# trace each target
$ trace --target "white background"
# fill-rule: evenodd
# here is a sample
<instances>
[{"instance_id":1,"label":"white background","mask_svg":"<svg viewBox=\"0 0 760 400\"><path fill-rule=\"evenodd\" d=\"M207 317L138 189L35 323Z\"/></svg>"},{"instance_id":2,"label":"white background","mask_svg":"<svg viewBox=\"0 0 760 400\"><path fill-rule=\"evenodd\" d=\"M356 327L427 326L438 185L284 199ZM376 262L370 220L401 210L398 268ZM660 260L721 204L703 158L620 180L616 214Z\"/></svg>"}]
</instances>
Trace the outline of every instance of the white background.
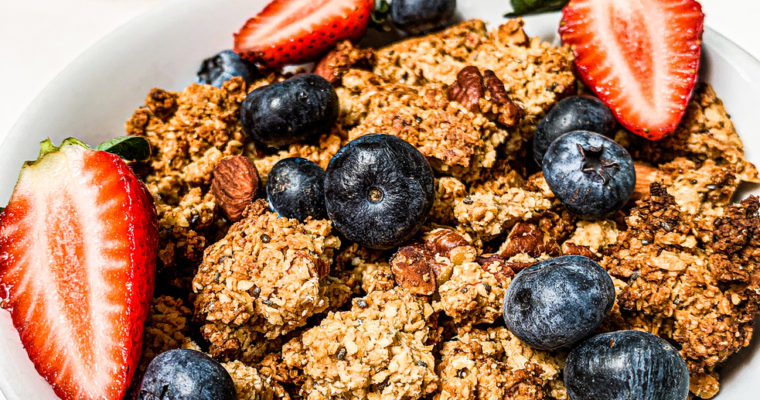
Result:
<instances>
[{"instance_id":1,"label":"white background","mask_svg":"<svg viewBox=\"0 0 760 400\"><path fill-rule=\"evenodd\" d=\"M64 67L80 53L111 30L166 0L0 0L0 141L28 104L46 84ZM760 28L757 18L760 14L760 2L753 0L701 0L708 19L706 23L753 54L756 58L760 58ZM217 0L221 8L225 0ZM231 33L239 27L229 27ZM506 11L508 0L503 0ZM1 393L0 400L4 400Z\"/></svg>"},{"instance_id":2,"label":"white background","mask_svg":"<svg viewBox=\"0 0 760 400\"><path fill-rule=\"evenodd\" d=\"M0 0L0 140L9 129L24 109L44 86L64 67L79 54L100 38L115 28L166 0ZM753 54L756 58L760 58L760 0L701 0L706 14L706 24L720 32ZM225 0L217 0L222 7ZM504 0L506 11L509 0ZM239 27L230 27L231 33Z\"/></svg>"}]
</instances>

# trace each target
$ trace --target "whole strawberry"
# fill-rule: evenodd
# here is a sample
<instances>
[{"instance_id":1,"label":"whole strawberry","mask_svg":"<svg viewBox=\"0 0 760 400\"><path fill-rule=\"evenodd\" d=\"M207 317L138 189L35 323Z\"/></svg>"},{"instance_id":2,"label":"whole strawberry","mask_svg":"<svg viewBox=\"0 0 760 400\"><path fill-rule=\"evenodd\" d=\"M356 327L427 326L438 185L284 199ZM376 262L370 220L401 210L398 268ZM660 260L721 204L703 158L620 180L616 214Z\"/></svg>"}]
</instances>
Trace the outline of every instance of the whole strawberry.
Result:
<instances>
[{"instance_id":1,"label":"whole strawberry","mask_svg":"<svg viewBox=\"0 0 760 400\"><path fill-rule=\"evenodd\" d=\"M37 370L52 386L58 396L65 400L122 399L140 358L144 325L153 291L157 245L157 221L151 195L120 156L105 151L93 150L74 139L67 139L58 149L48 141L43 142L39 160L24 164L10 201L0 215L0 306L10 312L22 342Z\"/></svg>"},{"instance_id":2,"label":"whole strawberry","mask_svg":"<svg viewBox=\"0 0 760 400\"><path fill-rule=\"evenodd\" d=\"M320 55L342 40L357 40L366 32L373 6L373 0L273 0L259 14L248 20L245 24L234 36L234 51L249 60L274 68L286 65L313 61Z\"/></svg>"},{"instance_id":3,"label":"whole strawberry","mask_svg":"<svg viewBox=\"0 0 760 400\"><path fill-rule=\"evenodd\" d=\"M559 30L563 42L573 47L577 71L585 83L613 112L618 120L626 129L651 140L658 140L675 130L684 113L696 81L699 68L704 17L699 3L694 0L571 0L564 8Z\"/></svg>"}]
</instances>

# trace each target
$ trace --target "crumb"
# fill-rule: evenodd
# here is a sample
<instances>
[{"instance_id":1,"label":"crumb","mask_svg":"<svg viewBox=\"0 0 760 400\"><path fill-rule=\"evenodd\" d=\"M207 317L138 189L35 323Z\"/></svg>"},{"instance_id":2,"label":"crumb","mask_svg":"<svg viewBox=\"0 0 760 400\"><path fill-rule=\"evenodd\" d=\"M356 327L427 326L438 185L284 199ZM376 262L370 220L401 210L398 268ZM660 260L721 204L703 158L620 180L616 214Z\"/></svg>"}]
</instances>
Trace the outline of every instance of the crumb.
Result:
<instances>
[{"instance_id":1,"label":"crumb","mask_svg":"<svg viewBox=\"0 0 760 400\"><path fill-rule=\"evenodd\" d=\"M393 276L387 255L380 251L372 250L362 247L355 243L353 243L340 252L336 258L336 262L342 269L350 272L358 283L360 289L366 293L370 293L376 291L386 291L392 289L395 285Z\"/></svg>"},{"instance_id":2,"label":"crumb","mask_svg":"<svg viewBox=\"0 0 760 400\"><path fill-rule=\"evenodd\" d=\"M590 250L594 256L593 258L599 258L602 254L602 250L612 245L616 244L619 233L616 223L610 220L601 220L595 221L579 220L576 224L576 228L572 235L563 245L566 249L569 245L582 246Z\"/></svg>"},{"instance_id":3,"label":"crumb","mask_svg":"<svg viewBox=\"0 0 760 400\"><path fill-rule=\"evenodd\" d=\"M447 225L451 225L456 223L456 219L454 213L454 208L456 201L461 201L467 194L467 188L464 183L457 179L452 177L441 177L435 179L435 194L434 201L430 216L430 219L440 224Z\"/></svg>"}]
</instances>

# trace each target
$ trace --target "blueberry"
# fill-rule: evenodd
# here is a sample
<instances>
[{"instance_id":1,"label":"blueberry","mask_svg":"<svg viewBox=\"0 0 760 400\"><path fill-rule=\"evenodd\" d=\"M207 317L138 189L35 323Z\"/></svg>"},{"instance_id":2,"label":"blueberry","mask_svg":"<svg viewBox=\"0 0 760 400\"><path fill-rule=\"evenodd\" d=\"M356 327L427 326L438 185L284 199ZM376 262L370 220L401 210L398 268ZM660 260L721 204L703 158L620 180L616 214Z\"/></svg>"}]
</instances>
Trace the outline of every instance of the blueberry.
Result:
<instances>
[{"instance_id":1,"label":"blueberry","mask_svg":"<svg viewBox=\"0 0 760 400\"><path fill-rule=\"evenodd\" d=\"M325 172L319 165L309 160L299 157L295 158L288 158L281 160L275 164L268 176L266 186L267 200L271 208L282 217L293 218L303 221L310 216L316 219L324 219L326 215L324 192L324 182Z\"/></svg>"},{"instance_id":2,"label":"blueberry","mask_svg":"<svg viewBox=\"0 0 760 400\"><path fill-rule=\"evenodd\" d=\"M410 144L394 136L382 134L365 135L350 142L331 159L326 172L325 191L327 213L336 229L349 240L373 249L388 249L398 246L413 236L424 222L431 209L434 196L434 180L432 170L424 156Z\"/></svg>"},{"instance_id":3,"label":"blueberry","mask_svg":"<svg viewBox=\"0 0 760 400\"><path fill-rule=\"evenodd\" d=\"M223 83L236 76L240 76L248 83L252 82L258 71L254 64L244 60L236 53L231 50L224 50L212 57L206 59L202 62L200 70L197 73L197 83L213 85L217 87L221 87Z\"/></svg>"},{"instance_id":4,"label":"blueberry","mask_svg":"<svg viewBox=\"0 0 760 400\"><path fill-rule=\"evenodd\" d=\"M617 123L612 111L600 100L594 97L586 96L573 96L562 100L553 107L539 123L533 141L534 158L537 164L541 165L544 154L553 141L565 133L578 130L585 130L601 134L609 137L613 137Z\"/></svg>"},{"instance_id":5,"label":"blueberry","mask_svg":"<svg viewBox=\"0 0 760 400\"><path fill-rule=\"evenodd\" d=\"M316 74L299 74L285 81L261 87L251 91L241 105L240 118L244 130L248 136L260 143L273 147L281 147L316 135L329 130L337 118L339 110L339 100L332 86L327 80Z\"/></svg>"},{"instance_id":6,"label":"blueberry","mask_svg":"<svg viewBox=\"0 0 760 400\"><path fill-rule=\"evenodd\" d=\"M591 218L602 218L623 207L632 195L636 181L634 165L630 154L621 146L609 138L587 131L573 131L560 137L550 145L545 155L542 168L545 179L552 191L568 210L582 217Z\"/></svg>"},{"instance_id":7,"label":"blueberry","mask_svg":"<svg viewBox=\"0 0 760 400\"><path fill-rule=\"evenodd\" d=\"M408 33L416 35L444 27L450 22L456 10L456 0L394 0L391 4L390 11L390 15L393 22L396 27Z\"/></svg>"},{"instance_id":8,"label":"blueberry","mask_svg":"<svg viewBox=\"0 0 760 400\"><path fill-rule=\"evenodd\" d=\"M520 272L512 281L506 290L503 308L504 319L507 327L514 335L535 348L550 350L567 347L583 339L594 331L612 308L615 297L613 282L605 270L591 259L581 256L563 256L540 262Z\"/></svg>"},{"instance_id":9,"label":"blueberry","mask_svg":"<svg viewBox=\"0 0 760 400\"><path fill-rule=\"evenodd\" d=\"M140 384L137 396L137 400L237 400L236 391L232 379L229 374L217 361L198 351L182 349L165 351L151 361L147 368Z\"/></svg>"},{"instance_id":10,"label":"blueberry","mask_svg":"<svg viewBox=\"0 0 760 400\"><path fill-rule=\"evenodd\" d=\"M569 396L573 400L626 400L630 399L645 400L685 400L689 392L689 372L686 364L675 348L661 338L646 332L638 331L618 331L597 335L582 343L569 353L564 371L564 380Z\"/></svg>"}]
</instances>

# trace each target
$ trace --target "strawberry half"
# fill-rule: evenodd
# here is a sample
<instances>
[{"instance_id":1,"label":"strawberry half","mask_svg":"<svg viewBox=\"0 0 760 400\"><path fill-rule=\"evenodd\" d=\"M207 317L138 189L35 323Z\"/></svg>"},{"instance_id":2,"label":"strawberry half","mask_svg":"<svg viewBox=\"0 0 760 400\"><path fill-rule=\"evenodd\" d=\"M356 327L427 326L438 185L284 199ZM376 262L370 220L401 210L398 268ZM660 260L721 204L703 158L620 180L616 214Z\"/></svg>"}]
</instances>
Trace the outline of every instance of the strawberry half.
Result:
<instances>
[{"instance_id":1,"label":"strawberry half","mask_svg":"<svg viewBox=\"0 0 760 400\"><path fill-rule=\"evenodd\" d=\"M342 40L357 40L366 32L373 6L373 0L275 0L270 3L256 16L248 20L238 33L234 34L234 51L249 60L274 68L289 64L301 63L315 60L318 56Z\"/></svg>"},{"instance_id":2,"label":"strawberry half","mask_svg":"<svg viewBox=\"0 0 760 400\"><path fill-rule=\"evenodd\" d=\"M612 109L620 123L629 130L651 140L657 140L674 131L683 115L697 79L697 72L699 68L704 17L699 3L693 0L571 0L564 8L559 30L563 42L573 47L578 74L589 88Z\"/></svg>"},{"instance_id":3,"label":"strawberry half","mask_svg":"<svg viewBox=\"0 0 760 400\"><path fill-rule=\"evenodd\" d=\"M0 305L10 312L23 344L36 368L62 399L122 399L139 361L144 325L153 291L157 245L157 220L151 196L124 161L114 154L88 149L75 140L67 139L59 149L44 141L39 160L24 165L8 206L0 215Z\"/></svg>"}]
</instances>

